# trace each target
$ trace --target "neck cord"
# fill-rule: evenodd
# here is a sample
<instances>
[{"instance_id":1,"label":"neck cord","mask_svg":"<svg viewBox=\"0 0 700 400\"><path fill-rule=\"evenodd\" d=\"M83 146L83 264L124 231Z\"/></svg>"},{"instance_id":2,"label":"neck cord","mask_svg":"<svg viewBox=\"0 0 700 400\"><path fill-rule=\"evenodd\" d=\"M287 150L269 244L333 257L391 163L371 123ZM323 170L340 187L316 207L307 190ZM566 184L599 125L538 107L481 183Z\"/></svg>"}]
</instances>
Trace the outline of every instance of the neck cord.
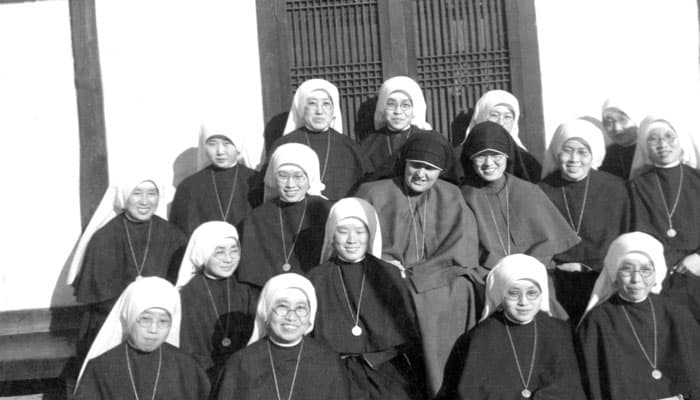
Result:
<instances>
[{"instance_id":1,"label":"neck cord","mask_svg":"<svg viewBox=\"0 0 700 400\"><path fill-rule=\"evenodd\" d=\"M390 157L393 153L393 149L392 149L390 137L391 135L387 134L386 136L385 134L386 142ZM407 139L411 136L412 132L410 125L409 124L409 128L404 131L398 131L395 135L400 135L404 133L406 133L406 139ZM392 131L388 128L387 129L388 131Z\"/></svg>"},{"instance_id":2,"label":"neck cord","mask_svg":"<svg viewBox=\"0 0 700 400\"><path fill-rule=\"evenodd\" d=\"M299 222L295 236L294 236L290 250L287 252L286 244L285 239L283 222L282 211L281 207L278 208L279 214L280 228L283 250L285 261L283 268L285 272L291 269L291 265L289 263L289 259L290 259L295 247L295 245L301 230L305 216L307 205L307 199L305 196L304 201L304 205L302 215Z\"/></svg>"},{"instance_id":3,"label":"neck cord","mask_svg":"<svg viewBox=\"0 0 700 400\"><path fill-rule=\"evenodd\" d=\"M320 180L323 181L325 177L326 172L328 163L330 148L331 136L331 132L329 129L327 132L327 139L326 154L325 156L323 168L321 173ZM310 148L312 147L310 142L309 135L307 131L304 131L306 140L308 145Z\"/></svg>"},{"instance_id":4,"label":"neck cord","mask_svg":"<svg viewBox=\"0 0 700 400\"><path fill-rule=\"evenodd\" d=\"M653 370L652 372L652 376L657 379L655 375L657 372L657 348L658 344L657 333L657 326L654 308L652 299L649 297L649 301L651 310L653 329L653 337L654 341L653 348L653 362L646 351L628 314L624 305L621 306L623 312L629 325L638 344L645 358Z\"/></svg>"},{"instance_id":5,"label":"neck cord","mask_svg":"<svg viewBox=\"0 0 700 400\"><path fill-rule=\"evenodd\" d=\"M684 166L680 165L680 176L678 190L672 207L670 211L664 194L658 174L658 171L655 170L654 176L655 176L658 189L661 196L663 206L667 216L669 227L667 231L667 236L672 238L676 236L677 232L673 227L672 218L675 212L679 202L680 196L682 190L683 178L683 167Z\"/></svg>"},{"instance_id":6,"label":"neck cord","mask_svg":"<svg viewBox=\"0 0 700 400\"><path fill-rule=\"evenodd\" d=\"M128 351L129 346L127 343L125 346L125 353L128 372L134 395L136 400L140 400L138 394L135 383L131 367L130 362ZM151 400L154 400L157 390L157 388L161 371L162 361L162 345L158 348L159 354L158 363L158 367L153 390Z\"/></svg>"},{"instance_id":7,"label":"neck cord","mask_svg":"<svg viewBox=\"0 0 700 400\"><path fill-rule=\"evenodd\" d=\"M228 217L235 191L239 169L236 165L232 168L236 168L231 191L226 209L226 211L224 212L220 198L215 176L213 169L211 170L211 174L213 185L214 185L215 195L222 220L222 221L226 221Z\"/></svg>"},{"instance_id":8,"label":"neck cord","mask_svg":"<svg viewBox=\"0 0 700 400\"><path fill-rule=\"evenodd\" d=\"M506 226L505 238L507 241L507 247L502 238L494 212L490 202L487 195L486 201L492 217L498 238L500 244L506 256L510 254L511 249L510 236L510 229L509 206L509 194L508 183L506 179L505 186L506 208L505 212ZM498 201L498 194L496 194L496 198ZM500 200L499 203L500 206Z\"/></svg>"},{"instance_id":9,"label":"neck cord","mask_svg":"<svg viewBox=\"0 0 700 400\"><path fill-rule=\"evenodd\" d=\"M362 266L363 270L360 292L359 297L357 303L357 308L355 313L353 313L348 293L344 279L341 270L340 266L336 263L338 273L348 309L350 313L351 319L353 319L354 325L351 331L355 336L359 336L363 333L359 325L359 320L361 305L365 286L366 270L363 262Z\"/></svg>"},{"instance_id":10,"label":"neck cord","mask_svg":"<svg viewBox=\"0 0 700 400\"><path fill-rule=\"evenodd\" d=\"M419 248L418 229L418 224L415 217L412 203L408 194L408 189L404 186L406 192L405 196L408 202L412 223L414 235L414 239L416 247L416 262L418 262L424 258L425 254L425 234L427 214L427 207L429 199L429 191L425 193L425 200L424 204L423 217L421 220L421 236L422 240Z\"/></svg>"},{"instance_id":11,"label":"neck cord","mask_svg":"<svg viewBox=\"0 0 700 400\"><path fill-rule=\"evenodd\" d=\"M586 178L586 180L583 199L577 225L574 225L572 215L569 207L565 190L563 185L561 188L562 195L567 213L568 219L571 225L575 230L577 235L579 234L582 223L582 220L584 213L588 193L590 178L590 173Z\"/></svg>"},{"instance_id":12,"label":"neck cord","mask_svg":"<svg viewBox=\"0 0 700 400\"><path fill-rule=\"evenodd\" d=\"M269 342L270 341L266 341L269 358L272 371L273 377L277 398L278 400L282 400L281 399L278 382L271 350ZM302 339L300 346L299 352L297 358L293 376L287 400L291 400L296 379L299 366L304 343Z\"/></svg>"},{"instance_id":13,"label":"neck cord","mask_svg":"<svg viewBox=\"0 0 700 400\"><path fill-rule=\"evenodd\" d=\"M222 339L221 344L225 347L229 347L231 344L230 338L228 337L229 331L229 325L230 317L229 319L230 309L230 287L228 278L224 279L226 287L227 308L227 312L225 316L226 320L225 329L220 320L221 313L219 313L211 291L206 278L203 273L201 276L208 294L211 303L215 314L216 322L220 329L222 329L224 338Z\"/></svg>"},{"instance_id":14,"label":"neck cord","mask_svg":"<svg viewBox=\"0 0 700 400\"><path fill-rule=\"evenodd\" d=\"M131 237L129 231L126 220L123 220L123 223L126 234L127 240L132 258L137 272L137 276L140 277L145 266L147 258L150 245L151 238L152 224L153 217L150 218L148 229L147 240L141 264L138 263L135 252Z\"/></svg>"},{"instance_id":15,"label":"neck cord","mask_svg":"<svg viewBox=\"0 0 700 400\"><path fill-rule=\"evenodd\" d=\"M524 389L523 389L521 393L523 397L528 398L531 396L531 392L528 388L534 368L535 359L537 346L537 326L536 319L533 319L534 334L533 339L533 348L530 366L527 378L527 380L525 380L514 343L508 325L508 321L505 321L505 325L507 334L513 353L515 359L518 372L520 378Z\"/></svg>"}]
</instances>

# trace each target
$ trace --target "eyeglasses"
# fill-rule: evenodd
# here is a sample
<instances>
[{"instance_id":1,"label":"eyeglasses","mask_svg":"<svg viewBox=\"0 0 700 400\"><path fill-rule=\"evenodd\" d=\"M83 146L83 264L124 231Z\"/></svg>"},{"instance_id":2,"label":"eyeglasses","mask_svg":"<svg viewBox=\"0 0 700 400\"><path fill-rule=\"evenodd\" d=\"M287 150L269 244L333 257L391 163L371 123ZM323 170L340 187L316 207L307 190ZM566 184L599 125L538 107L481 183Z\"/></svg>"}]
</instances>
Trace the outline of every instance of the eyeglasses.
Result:
<instances>
[{"instance_id":1,"label":"eyeglasses","mask_svg":"<svg viewBox=\"0 0 700 400\"><path fill-rule=\"evenodd\" d=\"M618 269L618 274L623 277L628 278L632 277L635 272L639 273L641 277L645 278L649 278L654 274L655 270L653 267L647 266L643 266L637 269L631 267L627 267L623 266Z\"/></svg>"},{"instance_id":2,"label":"eyeglasses","mask_svg":"<svg viewBox=\"0 0 700 400\"><path fill-rule=\"evenodd\" d=\"M495 110L488 113L488 120L489 120L493 122L513 122L514 120L514 115L510 112L501 113Z\"/></svg>"},{"instance_id":3,"label":"eyeglasses","mask_svg":"<svg viewBox=\"0 0 700 400\"><path fill-rule=\"evenodd\" d=\"M297 173L291 174L287 172L282 171L278 171L276 175L277 180L280 182L285 183L291 178L293 182L298 184L301 183L305 182L307 179L306 175L302 173Z\"/></svg>"},{"instance_id":4,"label":"eyeglasses","mask_svg":"<svg viewBox=\"0 0 700 400\"><path fill-rule=\"evenodd\" d=\"M402 112L406 112L410 111L413 107L412 103L409 101L404 101L400 103L396 103L398 102L392 100L388 100L385 105L385 109L392 112L399 108Z\"/></svg>"},{"instance_id":5,"label":"eyeglasses","mask_svg":"<svg viewBox=\"0 0 700 400\"><path fill-rule=\"evenodd\" d=\"M239 247L232 247L234 248L226 249L218 249L214 251L213 257L219 261L224 261L228 258L229 259L233 259L240 255L240 251Z\"/></svg>"},{"instance_id":6,"label":"eyeglasses","mask_svg":"<svg viewBox=\"0 0 700 400\"><path fill-rule=\"evenodd\" d=\"M288 315L290 311L293 311L296 316L300 318L303 318L309 315L310 311L308 307L304 305L298 306L296 308L292 308L284 304L280 304L273 307L272 310L277 316L284 317Z\"/></svg>"},{"instance_id":7,"label":"eyeglasses","mask_svg":"<svg viewBox=\"0 0 700 400\"><path fill-rule=\"evenodd\" d=\"M321 110L325 112L330 112L333 108L333 103L329 101L320 102L311 100L307 102L305 106L314 111Z\"/></svg>"},{"instance_id":8,"label":"eyeglasses","mask_svg":"<svg viewBox=\"0 0 700 400\"><path fill-rule=\"evenodd\" d=\"M584 148L575 149L573 148L562 148L560 152L560 156L564 157L569 159L574 157L574 155L578 156L580 158L587 158L591 157L591 155L590 151Z\"/></svg>"},{"instance_id":9,"label":"eyeglasses","mask_svg":"<svg viewBox=\"0 0 700 400\"><path fill-rule=\"evenodd\" d=\"M540 291L533 289L528 290L524 293L518 290L509 290L505 295L505 300L515 301L519 301L523 296L529 301L533 301L539 298L540 294Z\"/></svg>"},{"instance_id":10,"label":"eyeglasses","mask_svg":"<svg viewBox=\"0 0 700 400\"><path fill-rule=\"evenodd\" d=\"M164 319L156 318L149 316L141 316L137 318L136 322L140 327L145 328L150 328L155 324L158 330L162 330L171 326L171 319Z\"/></svg>"},{"instance_id":11,"label":"eyeglasses","mask_svg":"<svg viewBox=\"0 0 700 400\"><path fill-rule=\"evenodd\" d=\"M676 142L677 138L677 136L672 133L667 133L662 136L654 135L650 135L647 139L647 143L654 146L657 146L661 144L661 142L664 142L670 145L672 145Z\"/></svg>"},{"instance_id":12,"label":"eyeglasses","mask_svg":"<svg viewBox=\"0 0 700 400\"><path fill-rule=\"evenodd\" d=\"M477 155L473 157L472 158L473 161L479 164L483 164L489 159L498 164L500 164L504 162L507 158L506 154L496 153L494 154L487 154Z\"/></svg>"}]
</instances>

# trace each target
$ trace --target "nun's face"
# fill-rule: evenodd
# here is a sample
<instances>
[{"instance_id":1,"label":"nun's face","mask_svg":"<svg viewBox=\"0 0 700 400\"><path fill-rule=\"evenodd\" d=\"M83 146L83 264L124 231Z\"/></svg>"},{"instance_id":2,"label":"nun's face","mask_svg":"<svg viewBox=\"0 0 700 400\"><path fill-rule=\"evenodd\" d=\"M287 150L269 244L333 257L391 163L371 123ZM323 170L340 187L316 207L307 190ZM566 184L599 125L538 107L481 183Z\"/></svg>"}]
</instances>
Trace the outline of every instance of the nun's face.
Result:
<instances>
[{"instance_id":1,"label":"nun's face","mask_svg":"<svg viewBox=\"0 0 700 400\"><path fill-rule=\"evenodd\" d=\"M205 268L206 273L216 278L228 278L234 273L239 263L241 254L238 240L233 237L223 238L221 243L215 248L212 254L207 261Z\"/></svg>"},{"instance_id":2,"label":"nun's face","mask_svg":"<svg viewBox=\"0 0 700 400\"><path fill-rule=\"evenodd\" d=\"M369 235L369 231L363 221L353 217L340 220L337 224L333 238L333 245L337 255L343 260L349 262L355 262L360 260L366 255Z\"/></svg>"},{"instance_id":3,"label":"nun's face","mask_svg":"<svg viewBox=\"0 0 700 400\"><path fill-rule=\"evenodd\" d=\"M170 315L165 309L153 307L143 311L129 329L129 343L135 348L141 351L148 352L156 350L167 338L171 328L172 320Z\"/></svg>"},{"instance_id":4,"label":"nun's face","mask_svg":"<svg viewBox=\"0 0 700 400\"><path fill-rule=\"evenodd\" d=\"M405 168L405 183L410 190L416 193L421 193L430 189L437 181L441 172L440 169L432 165L416 160L407 160Z\"/></svg>"},{"instance_id":5,"label":"nun's face","mask_svg":"<svg viewBox=\"0 0 700 400\"><path fill-rule=\"evenodd\" d=\"M310 319L310 307L308 299L306 295L302 290L295 288L288 288L279 291L268 316L268 331L271 338L275 341L282 344L289 344L297 342L305 333L311 324Z\"/></svg>"},{"instance_id":6,"label":"nun's face","mask_svg":"<svg viewBox=\"0 0 700 400\"><path fill-rule=\"evenodd\" d=\"M236 164L239 153L235 145L227 138L223 136L216 136L216 135L209 138L206 143L206 152L212 164L220 168L231 168Z\"/></svg>"},{"instance_id":7,"label":"nun's face","mask_svg":"<svg viewBox=\"0 0 700 400\"><path fill-rule=\"evenodd\" d=\"M529 279L522 279L513 283L507 290L503 300L503 308L505 313L512 321L523 324L532 321L540 309L542 300L541 295L541 290L538 284Z\"/></svg>"},{"instance_id":8,"label":"nun's face","mask_svg":"<svg viewBox=\"0 0 700 400\"><path fill-rule=\"evenodd\" d=\"M397 91L390 94L387 98L384 107L384 117L390 128L397 131L401 131L410 127L414 114L413 106L411 98L405 93L400 91Z\"/></svg>"},{"instance_id":9,"label":"nun's face","mask_svg":"<svg viewBox=\"0 0 700 400\"><path fill-rule=\"evenodd\" d=\"M334 105L332 99L326 91L322 90L315 90L310 93L306 99L303 117L305 125L309 130L316 132L326 131L330 126L333 120Z\"/></svg>"},{"instance_id":10,"label":"nun's face","mask_svg":"<svg viewBox=\"0 0 700 400\"><path fill-rule=\"evenodd\" d=\"M677 134L668 124L661 122L656 122L651 128L647 137L646 144L650 161L655 165L664 166L672 164L680 160L682 155L681 144Z\"/></svg>"},{"instance_id":11,"label":"nun's face","mask_svg":"<svg viewBox=\"0 0 700 400\"><path fill-rule=\"evenodd\" d=\"M153 215L157 208L159 197L159 193L155 184L150 181L143 181L133 189L127 199L126 206L126 211L132 219L140 221L148 221Z\"/></svg>"},{"instance_id":12,"label":"nun's face","mask_svg":"<svg viewBox=\"0 0 700 400\"><path fill-rule=\"evenodd\" d=\"M304 170L294 165L288 164L279 167L276 174L276 181L280 199L285 202L290 203L298 202L304 199L310 185L308 178Z\"/></svg>"},{"instance_id":13,"label":"nun's face","mask_svg":"<svg viewBox=\"0 0 700 400\"><path fill-rule=\"evenodd\" d=\"M510 133L515 123L515 116L513 110L509 105L505 104L498 104L491 108L487 116L487 120L497 123L507 130Z\"/></svg>"},{"instance_id":14,"label":"nun's face","mask_svg":"<svg viewBox=\"0 0 700 400\"><path fill-rule=\"evenodd\" d=\"M640 253L631 253L623 257L617 271L615 284L620 295L626 299L634 302L638 302L647 298L656 280L654 265L648 257Z\"/></svg>"},{"instance_id":15,"label":"nun's face","mask_svg":"<svg viewBox=\"0 0 700 400\"><path fill-rule=\"evenodd\" d=\"M622 111L616 108L608 108L603 113L603 128L610 139L615 143L622 146L626 146L636 143L638 132L638 128L634 122Z\"/></svg>"},{"instance_id":16,"label":"nun's face","mask_svg":"<svg viewBox=\"0 0 700 400\"><path fill-rule=\"evenodd\" d=\"M481 178L488 182L496 181L503 177L507 166L507 157L505 154L495 151L485 150L472 157L472 164L475 171Z\"/></svg>"},{"instance_id":17,"label":"nun's face","mask_svg":"<svg viewBox=\"0 0 700 400\"><path fill-rule=\"evenodd\" d=\"M590 171L592 160L592 154L586 142L581 139L570 139L563 144L558 156L561 172L565 179L572 181L577 181L586 177Z\"/></svg>"}]
</instances>

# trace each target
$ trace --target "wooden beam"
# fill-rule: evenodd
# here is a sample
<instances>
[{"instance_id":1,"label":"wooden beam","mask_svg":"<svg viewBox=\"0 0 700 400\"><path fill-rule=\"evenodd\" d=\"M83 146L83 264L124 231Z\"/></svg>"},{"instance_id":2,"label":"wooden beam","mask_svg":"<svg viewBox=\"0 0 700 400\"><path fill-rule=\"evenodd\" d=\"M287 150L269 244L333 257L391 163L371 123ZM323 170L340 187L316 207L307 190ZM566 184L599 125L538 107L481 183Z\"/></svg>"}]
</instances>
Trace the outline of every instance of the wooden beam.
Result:
<instances>
[{"instance_id":1,"label":"wooden beam","mask_svg":"<svg viewBox=\"0 0 700 400\"><path fill-rule=\"evenodd\" d=\"M79 123L80 153L80 189L81 217L82 227L86 226L99 203L109 183L104 110L97 32L95 0L69 0L75 80Z\"/></svg>"}]
</instances>

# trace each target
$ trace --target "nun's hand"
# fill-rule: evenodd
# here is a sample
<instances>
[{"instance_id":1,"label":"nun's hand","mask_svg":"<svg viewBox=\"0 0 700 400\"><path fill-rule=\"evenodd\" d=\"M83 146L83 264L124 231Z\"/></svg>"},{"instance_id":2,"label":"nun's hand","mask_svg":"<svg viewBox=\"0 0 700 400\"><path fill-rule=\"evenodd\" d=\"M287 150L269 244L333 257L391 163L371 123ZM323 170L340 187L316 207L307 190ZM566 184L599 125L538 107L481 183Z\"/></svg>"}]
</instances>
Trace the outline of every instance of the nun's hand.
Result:
<instances>
[{"instance_id":1,"label":"nun's hand","mask_svg":"<svg viewBox=\"0 0 700 400\"><path fill-rule=\"evenodd\" d=\"M562 264L557 265L558 269L569 272L580 272L584 270L584 268L581 263L564 263Z\"/></svg>"},{"instance_id":2,"label":"nun's hand","mask_svg":"<svg viewBox=\"0 0 700 400\"><path fill-rule=\"evenodd\" d=\"M692 253L684 258L673 270L677 273L684 273L688 272L696 276L700 276L700 255L696 254L697 253Z\"/></svg>"}]
</instances>

